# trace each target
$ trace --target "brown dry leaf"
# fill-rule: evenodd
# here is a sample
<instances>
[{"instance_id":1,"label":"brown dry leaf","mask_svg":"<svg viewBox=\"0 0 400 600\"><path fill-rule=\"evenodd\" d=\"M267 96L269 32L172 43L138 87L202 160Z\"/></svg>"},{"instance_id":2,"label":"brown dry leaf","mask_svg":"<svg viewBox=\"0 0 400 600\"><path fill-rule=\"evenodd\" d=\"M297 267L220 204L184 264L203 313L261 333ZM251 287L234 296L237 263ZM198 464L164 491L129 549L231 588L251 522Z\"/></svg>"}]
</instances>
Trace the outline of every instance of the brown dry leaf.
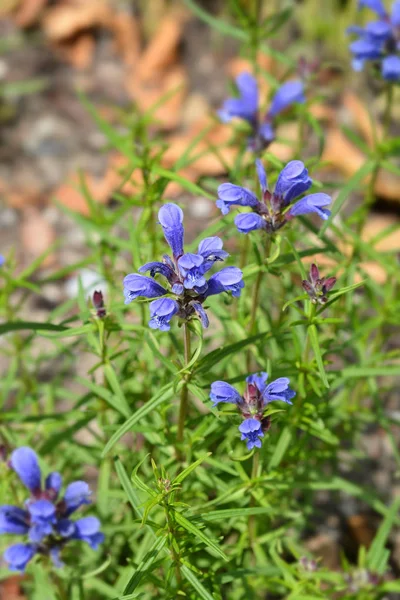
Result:
<instances>
[{"instance_id":1,"label":"brown dry leaf","mask_svg":"<svg viewBox=\"0 0 400 600\"><path fill-rule=\"evenodd\" d=\"M71 210L78 212L84 215L89 214L88 206L83 194L79 188L79 177L73 177L69 183L63 184L53 192L54 199ZM116 171L110 168L102 179L95 178L91 175L85 176L85 182L88 192L96 203L106 203L119 183L120 177Z\"/></svg>"},{"instance_id":2,"label":"brown dry leaf","mask_svg":"<svg viewBox=\"0 0 400 600\"><path fill-rule=\"evenodd\" d=\"M55 231L49 222L45 218L40 210L32 206L23 208L22 218L23 217L20 229L20 238L24 252L24 257L28 262L32 262L47 250L56 241L56 235ZM41 265L43 267L48 267L54 265L55 259L55 255L52 253L45 258Z\"/></svg>"},{"instance_id":3,"label":"brown dry leaf","mask_svg":"<svg viewBox=\"0 0 400 600\"><path fill-rule=\"evenodd\" d=\"M327 130L324 152L321 159L341 172L348 178L355 174L362 166L366 160L364 154L350 142L340 130L336 128L331 128ZM375 194L389 200L400 200L400 177L386 171L381 170L378 174L375 187Z\"/></svg>"},{"instance_id":4,"label":"brown dry leaf","mask_svg":"<svg viewBox=\"0 0 400 600\"><path fill-rule=\"evenodd\" d=\"M18 575L9 577L0 583L0 600L26 600L26 596L22 592L21 588L21 584L24 578Z\"/></svg>"},{"instance_id":5,"label":"brown dry leaf","mask_svg":"<svg viewBox=\"0 0 400 600\"><path fill-rule=\"evenodd\" d=\"M359 546L363 546L369 548L374 538L374 532L370 525L370 520L364 515L351 515L347 520L350 532L352 536L355 540Z\"/></svg>"},{"instance_id":6,"label":"brown dry leaf","mask_svg":"<svg viewBox=\"0 0 400 600\"><path fill-rule=\"evenodd\" d=\"M28 190L15 189L11 190L4 190L4 193L7 204L12 207L18 209L22 209L27 206L38 206L42 204L44 199L42 194L37 190Z\"/></svg>"},{"instance_id":7,"label":"brown dry leaf","mask_svg":"<svg viewBox=\"0 0 400 600\"><path fill-rule=\"evenodd\" d=\"M115 14L112 20L109 24L109 30L114 34L117 51L122 57L125 64L130 67L134 66L138 62L140 53L141 42L140 29L138 20L128 13L121 12L116 14Z\"/></svg>"},{"instance_id":8,"label":"brown dry leaf","mask_svg":"<svg viewBox=\"0 0 400 600\"><path fill-rule=\"evenodd\" d=\"M59 51L62 58L71 64L77 69L86 69L92 63L95 50L95 41L93 36L87 32L73 39L57 43L56 47Z\"/></svg>"},{"instance_id":9,"label":"brown dry leaf","mask_svg":"<svg viewBox=\"0 0 400 600\"><path fill-rule=\"evenodd\" d=\"M322 565L332 570L336 570L340 568L339 547L334 538L326 534L322 533L306 540L305 545L307 549L315 555L315 557L321 559Z\"/></svg>"},{"instance_id":10,"label":"brown dry leaf","mask_svg":"<svg viewBox=\"0 0 400 600\"><path fill-rule=\"evenodd\" d=\"M366 108L365 104L359 99L357 95L350 91L346 91L343 95L342 100L342 104L349 112L357 128L362 134L372 148L374 142L374 131L371 122L371 116ZM376 134L380 140L382 136L382 127L378 124L376 124Z\"/></svg>"},{"instance_id":11,"label":"brown dry leaf","mask_svg":"<svg viewBox=\"0 0 400 600\"><path fill-rule=\"evenodd\" d=\"M388 228L395 224L399 227L396 231L390 233L374 245L375 250L382 252L386 252L396 250L400 251L400 220L399 218L393 215L389 215L371 214L368 219L363 231L362 239L367 242L372 242L374 238Z\"/></svg>"},{"instance_id":12,"label":"brown dry leaf","mask_svg":"<svg viewBox=\"0 0 400 600\"><path fill-rule=\"evenodd\" d=\"M17 25L22 28L29 27L35 24L39 18L40 14L45 6L48 0L24 0L18 4L18 8L15 14L14 19Z\"/></svg>"},{"instance_id":13,"label":"brown dry leaf","mask_svg":"<svg viewBox=\"0 0 400 600\"><path fill-rule=\"evenodd\" d=\"M10 15L18 7L19 3L20 0L2 0L1 4L0 5L0 17L2 17Z\"/></svg>"},{"instance_id":14,"label":"brown dry leaf","mask_svg":"<svg viewBox=\"0 0 400 600\"><path fill-rule=\"evenodd\" d=\"M127 78L126 82L127 90L131 98L135 101L140 112L145 112L153 110L152 115L157 124L161 129L168 130L175 129L180 122L183 102L187 94L188 84L186 71L182 66L177 66L172 68L162 76L161 75L155 79L143 81L135 74Z\"/></svg>"},{"instance_id":15,"label":"brown dry leaf","mask_svg":"<svg viewBox=\"0 0 400 600\"><path fill-rule=\"evenodd\" d=\"M74 36L86 30L101 26L106 26L113 20L113 13L108 3L104 0L87 0L83 3L71 4L63 4L52 7L47 10L42 21L43 27L46 34L53 42L58 42Z\"/></svg>"},{"instance_id":16,"label":"brown dry leaf","mask_svg":"<svg viewBox=\"0 0 400 600\"><path fill-rule=\"evenodd\" d=\"M137 65L136 73L136 77L143 82L155 80L172 66L176 64L178 60L178 48L182 36L184 23L186 19L186 14L181 11L176 11L164 17L153 37L142 54Z\"/></svg>"}]
</instances>

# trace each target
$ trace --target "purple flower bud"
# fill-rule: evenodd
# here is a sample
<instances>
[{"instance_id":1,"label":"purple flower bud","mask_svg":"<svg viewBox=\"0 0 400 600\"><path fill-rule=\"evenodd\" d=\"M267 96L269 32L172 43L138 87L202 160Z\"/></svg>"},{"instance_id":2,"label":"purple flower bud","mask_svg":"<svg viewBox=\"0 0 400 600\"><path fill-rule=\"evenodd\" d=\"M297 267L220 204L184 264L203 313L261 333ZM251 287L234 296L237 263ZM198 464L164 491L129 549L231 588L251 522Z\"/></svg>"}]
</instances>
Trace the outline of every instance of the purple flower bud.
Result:
<instances>
[{"instance_id":1,"label":"purple flower bud","mask_svg":"<svg viewBox=\"0 0 400 600\"><path fill-rule=\"evenodd\" d=\"M302 287L310 297L313 303L325 304L328 299L326 294L332 289L336 282L336 278L332 277L328 278L320 277L319 268L313 263L310 268L310 273L309 275L310 281L304 280L302 282Z\"/></svg>"},{"instance_id":2,"label":"purple flower bud","mask_svg":"<svg viewBox=\"0 0 400 600\"><path fill-rule=\"evenodd\" d=\"M324 208L331 203L331 199L326 193L315 193L305 197L296 202L290 209L286 215L286 218L292 218L296 216L312 213L316 213L322 220L327 220L331 214L330 211Z\"/></svg>"},{"instance_id":3,"label":"purple flower bud","mask_svg":"<svg viewBox=\"0 0 400 600\"><path fill-rule=\"evenodd\" d=\"M149 326L153 329L159 329L162 331L166 331L170 330L170 321L175 314L179 311L179 306L177 302L169 298L161 298L163 299L156 300L150 303L150 312L151 318L149 322Z\"/></svg>"},{"instance_id":4,"label":"purple flower bud","mask_svg":"<svg viewBox=\"0 0 400 600\"><path fill-rule=\"evenodd\" d=\"M180 207L173 203L167 203L161 207L158 213L158 217L159 221L162 226L165 238L171 249L174 257L177 258L183 254L183 241L184 237L183 218L183 212Z\"/></svg>"},{"instance_id":5,"label":"purple flower bud","mask_svg":"<svg viewBox=\"0 0 400 600\"><path fill-rule=\"evenodd\" d=\"M242 400L240 395L238 391L231 385L225 382L221 381L215 381L211 386L210 398L212 401L214 406L221 402L226 403L240 404Z\"/></svg>"},{"instance_id":6,"label":"purple flower bud","mask_svg":"<svg viewBox=\"0 0 400 600\"><path fill-rule=\"evenodd\" d=\"M59 493L62 486L62 479L61 475L57 472L51 472L47 477L45 481L45 488L47 493L51 500L55 500L58 496Z\"/></svg>"},{"instance_id":7,"label":"purple flower bud","mask_svg":"<svg viewBox=\"0 0 400 600\"><path fill-rule=\"evenodd\" d=\"M254 447L261 448L261 438L265 436L262 430L262 425L260 421L253 418L249 418L243 421L239 427L239 430L241 434L241 440L245 440L247 445L248 450L252 450Z\"/></svg>"},{"instance_id":8,"label":"purple flower bud","mask_svg":"<svg viewBox=\"0 0 400 600\"><path fill-rule=\"evenodd\" d=\"M273 98L268 113L268 117L274 117L295 103L305 103L304 86L301 80L298 80L286 82L278 89Z\"/></svg>"},{"instance_id":9,"label":"purple flower bud","mask_svg":"<svg viewBox=\"0 0 400 600\"><path fill-rule=\"evenodd\" d=\"M101 291L94 291L92 299L93 305L96 311L96 316L99 318L104 318L106 315L106 310L104 304L104 300L103 295Z\"/></svg>"},{"instance_id":10,"label":"purple flower bud","mask_svg":"<svg viewBox=\"0 0 400 600\"><path fill-rule=\"evenodd\" d=\"M167 294L167 290L155 281L152 278L136 274L129 274L123 280L125 304L129 304L133 300L140 296L151 298L156 298Z\"/></svg>"},{"instance_id":11,"label":"purple flower bud","mask_svg":"<svg viewBox=\"0 0 400 600\"><path fill-rule=\"evenodd\" d=\"M224 183L218 187L218 198L216 205L221 211L223 215L228 214L232 205L257 207L259 203L257 197L248 189L229 183Z\"/></svg>"}]
</instances>

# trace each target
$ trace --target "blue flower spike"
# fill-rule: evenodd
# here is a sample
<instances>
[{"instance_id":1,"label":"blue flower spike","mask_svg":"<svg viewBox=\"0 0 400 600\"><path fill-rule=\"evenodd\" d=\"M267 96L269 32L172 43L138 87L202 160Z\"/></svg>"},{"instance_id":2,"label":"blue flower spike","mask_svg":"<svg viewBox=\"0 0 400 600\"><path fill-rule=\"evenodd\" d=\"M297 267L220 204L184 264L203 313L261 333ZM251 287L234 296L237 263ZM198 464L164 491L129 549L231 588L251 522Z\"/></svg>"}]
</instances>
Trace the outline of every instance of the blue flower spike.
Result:
<instances>
[{"instance_id":1,"label":"blue flower spike","mask_svg":"<svg viewBox=\"0 0 400 600\"><path fill-rule=\"evenodd\" d=\"M94 517L88 517L75 521L68 519L81 505L90 503L90 489L85 481L77 481L68 485L63 496L59 499L62 483L61 475L56 472L50 473L43 484L37 454L29 447L20 447L11 454L10 465L30 492L30 496L25 503L25 508L8 505L0 506L0 534L26 535L27 543L17 543L9 547L4 554L4 559L11 570L24 571L29 562L37 555L49 555L56 567L63 566L60 556L64 546L72 540L83 540L95 549L103 542L104 536L100 531L100 522Z\"/></svg>"},{"instance_id":2,"label":"blue flower spike","mask_svg":"<svg viewBox=\"0 0 400 600\"><path fill-rule=\"evenodd\" d=\"M163 331L170 331L170 320L175 316L187 321L193 318L198 318L205 329L209 326L209 320L203 305L209 296L227 292L236 297L240 296L241 290L244 286L242 271L236 267L225 267L207 279L206 275L216 263L224 261L229 255L223 248L223 241L217 236L205 238L200 242L196 253L184 253L183 211L176 205L168 202L159 209L158 219L163 229L165 238L172 251L172 257L164 254L162 262L155 261L147 263L138 269L140 274L135 273L127 275L123 282L125 302L127 304L139 297L154 299L150 304L150 316L149 327ZM155 280L156 275L165 279L165 287ZM229 211L229 201L225 210ZM150 277L141 273L149 273Z\"/></svg>"},{"instance_id":3,"label":"blue flower spike","mask_svg":"<svg viewBox=\"0 0 400 600\"><path fill-rule=\"evenodd\" d=\"M260 115L259 90L257 81L249 72L243 72L237 76L235 82L239 93L238 97L228 98L217 113L223 123L227 123L236 118L246 121L252 130L248 140L248 148L255 152L259 152L266 148L275 138L275 120L277 116L293 105L305 102L304 85L301 80L288 81L281 85L272 98L269 109L262 119Z\"/></svg>"},{"instance_id":4,"label":"blue flower spike","mask_svg":"<svg viewBox=\"0 0 400 600\"><path fill-rule=\"evenodd\" d=\"M367 8L376 14L378 20L369 22L365 27L355 26L348 27L347 33L359 36L356 40L350 43L349 48L353 56L352 65L355 71L362 71L366 62L370 62L378 66L382 78L389 82L400 82L400 0L395 0L392 5L391 13L387 12L382 0L359 0L358 9Z\"/></svg>"},{"instance_id":5,"label":"blue flower spike","mask_svg":"<svg viewBox=\"0 0 400 600\"><path fill-rule=\"evenodd\" d=\"M215 204L221 211L223 215L227 214L233 206L250 207L252 212L242 213L236 216L234 222L239 232L245 234L255 230L263 230L271 234L279 230L296 216L314 213L324 220L328 219L331 213L326 207L331 203L331 198L325 193L308 194L293 204L291 202L309 190L313 183L303 162L299 160L290 161L282 170L279 175L273 193L268 189L266 172L260 160L256 160L256 168L262 192L260 201L255 194L246 188L229 183L224 183L218 187L218 199Z\"/></svg>"},{"instance_id":6,"label":"blue flower spike","mask_svg":"<svg viewBox=\"0 0 400 600\"><path fill-rule=\"evenodd\" d=\"M296 394L290 387L290 379L283 377L268 383L268 374L264 372L251 375L246 378L246 390L242 396L230 383L222 381L216 381L211 385L210 398L213 403L213 408L222 403L230 403L235 404L243 419L243 421L239 427L239 431L241 434L241 440L246 441L247 447L250 450L261 447L261 439L270 426L270 418L264 414L267 406L270 402L277 401L285 402L291 406L292 400Z\"/></svg>"}]
</instances>

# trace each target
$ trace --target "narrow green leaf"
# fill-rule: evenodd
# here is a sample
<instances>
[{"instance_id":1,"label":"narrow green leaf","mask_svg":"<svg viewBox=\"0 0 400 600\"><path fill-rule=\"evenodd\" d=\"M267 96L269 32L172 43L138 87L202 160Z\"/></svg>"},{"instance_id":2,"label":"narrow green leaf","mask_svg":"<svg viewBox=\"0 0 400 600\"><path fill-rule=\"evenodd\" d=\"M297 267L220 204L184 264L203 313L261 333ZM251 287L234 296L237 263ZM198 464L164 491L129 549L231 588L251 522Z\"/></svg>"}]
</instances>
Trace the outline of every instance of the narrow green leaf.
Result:
<instances>
[{"instance_id":1,"label":"narrow green leaf","mask_svg":"<svg viewBox=\"0 0 400 600\"><path fill-rule=\"evenodd\" d=\"M197 17L222 34L238 39L242 41L248 41L248 33L244 29L238 28L232 25L221 19L216 18L207 12L196 3L192 0L183 0L188 7Z\"/></svg>"},{"instance_id":2,"label":"narrow green leaf","mask_svg":"<svg viewBox=\"0 0 400 600\"><path fill-rule=\"evenodd\" d=\"M200 458L192 464L186 468L177 476L173 482L173 484L179 484L194 470L207 458L213 453L209 452Z\"/></svg>"},{"instance_id":3,"label":"narrow green leaf","mask_svg":"<svg viewBox=\"0 0 400 600\"><path fill-rule=\"evenodd\" d=\"M380 526L376 535L368 551L367 558L369 568L374 572L379 574L383 574L385 567L385 560L387 553L385 547L386 544L396 519L400 506L400 497L397 497L393 503Z\"/></svg>"},{"instance_id":4,"label":"narrow green leaf","mask_svg":"<svg viewBox=\"0 0 400 600\"><path fill-rule=\"evenodd\" d=\"M282 460L291 442L292 438L292 434L290 429L287 425L282 431L277 444L268 464L268 470L278 467Z\"/></svg>"},{"instance_id":5,"label":"narrow green leaf","mask_svg":"<svg viewBox=\"0 0 400 600\"><path fill-rule=\"evenodd\" d=\"M308 328L308 333L310 340L314 353L318 367L321 378L325 386L329 389L329 382L328 382L324 367L323 362L321 351L318 338L318 334L317 329L315 325L310 325Z\"/></svg>"},{"instance_id":6,"label":"narrow green leaf","mask_svg":"<svg viewBox=\"0 0 400 600\"><path fill-rule=\"evenodd\" d=\"M252 515L267 514L271 514L274 510L270 507L247 507L249 508L228 509L224 509L215 511L211 511L207 513L203 513L195 516L204 520L205 521L214 521L227 520L233 518L237 519L240 518L246 518Z\"/></svg>"},{"instance_id":7,"label":"narrow green leaf","mask_svg":"<svg viewBox=\"0 0 400 600\"><path fill-rule=\"evenodd\" d=\"M197 578L193 571L189 569L186 565L181 565L181 572L197 593L199 598L206 600L216 600L214 596L213 597Z\"/></svg>"},{"instance_id":8,"label":"narrow green leaf","mask_svg":"<svg viewBox=\"0 0 400 600\"><path fill-rule=\"evenodd\" d=\"M132 415L110 438L102 452L102 458L110 451L123 435L127 432L146 415L157 408L162 404L168 401L172 396L174 392L173 387L173 383L170 383L165 386L154 396Z\"/></svg>"},{"instance_id":9,"label":"narrow green leaf","mask_svg":"<svg viewBox=\"0 0 400 600\"><path fill-rule=\"evenodd\" d=\"M138 566L125 588L123 594L131 594L136 588L139 584L146 572L150 571L151 566L165 545L167 541L167 537L165 534L163 537L157 538L152 546Z\"/></svg>"},{"instance_id":10,"label":"narrow green leaf","mask_svg":"<svg viewBox=\"0 0 400 600\"><path fill-rule=\"evenodd\" d=\"M221 550L217 544L206 535L196 526L189 520L180 513L174 510L174 517L176 522L193 535L199 539L208 547L212 549L227 562L229 560L225 553Z\"/></svg>"}]
</instances>

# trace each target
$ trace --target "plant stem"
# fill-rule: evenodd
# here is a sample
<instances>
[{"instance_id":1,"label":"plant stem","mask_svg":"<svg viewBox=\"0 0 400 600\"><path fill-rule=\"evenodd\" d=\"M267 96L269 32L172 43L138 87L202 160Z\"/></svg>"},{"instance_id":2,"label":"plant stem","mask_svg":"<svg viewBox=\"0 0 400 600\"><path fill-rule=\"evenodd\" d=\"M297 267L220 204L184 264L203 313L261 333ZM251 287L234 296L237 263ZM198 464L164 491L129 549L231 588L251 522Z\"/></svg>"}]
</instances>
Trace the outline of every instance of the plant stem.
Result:
<instances>
[{"instance_id":1,"label":"plant stem","mask_svg":"<svg viewBox=\"0 0 400 600\"><path fill-rule=\"evenodd\" d=\"M252 290L253 296L251 308L249 327L248 331L250 336L257 332L257 323L256 319L259 302L260 291L262 279L265 274L262 268L269 255L271 244L271 238L269 234L264 248L264 257L260 266L260 269L257 274L256 280L254 286ZM249 349L247 360L247 368L250 372L251 350Z\"/></svg>"},{"instance_id":2,"label":"plant stem","mask_svg":"<svg viewBox=\"0 0 400 600\"><path fill-rule=\"evenodd\" d=\"M390 83L389 83L386 90L386 101L384 114L383 121L383 138L385 138L389 133L391 122L391 118L393 102L394 92L394 86Z\"/></svg>"},{"instance_id":3,"label":"plant stem","mask_svg":"<svg viewBox=\"0 0 400 600\"><path fill-rule=\"evenodd\" d=\"M254 546L256 542L257 534L256 519L255 515L250 515L248 521L248 528L249 542L251 547L254 553ZM253 458L251 478L253 480L257 478L258 476L260 461L260 451L255 451ZM255 502L254 503L254 498L252 495L250 503L250 506L254 506Z\"/></svg>"},{"instance_id":4,"label":"plant stem","mask_svg":"<svg viewBox=\"0 0 400 600\"><path fill-rule=\"evenodd\" d=\"M186 374L181 391L179 414L178 426L177 439L178 442L182 442L184 435L184 429L187 410L188 398L188 386L187 388L188 378ZM190 361L191 351L190 347L191 345L190 334L190 330L186 321L183 326L184 334L184 363L185 367Z\"/></svg>"}]
</instances>

